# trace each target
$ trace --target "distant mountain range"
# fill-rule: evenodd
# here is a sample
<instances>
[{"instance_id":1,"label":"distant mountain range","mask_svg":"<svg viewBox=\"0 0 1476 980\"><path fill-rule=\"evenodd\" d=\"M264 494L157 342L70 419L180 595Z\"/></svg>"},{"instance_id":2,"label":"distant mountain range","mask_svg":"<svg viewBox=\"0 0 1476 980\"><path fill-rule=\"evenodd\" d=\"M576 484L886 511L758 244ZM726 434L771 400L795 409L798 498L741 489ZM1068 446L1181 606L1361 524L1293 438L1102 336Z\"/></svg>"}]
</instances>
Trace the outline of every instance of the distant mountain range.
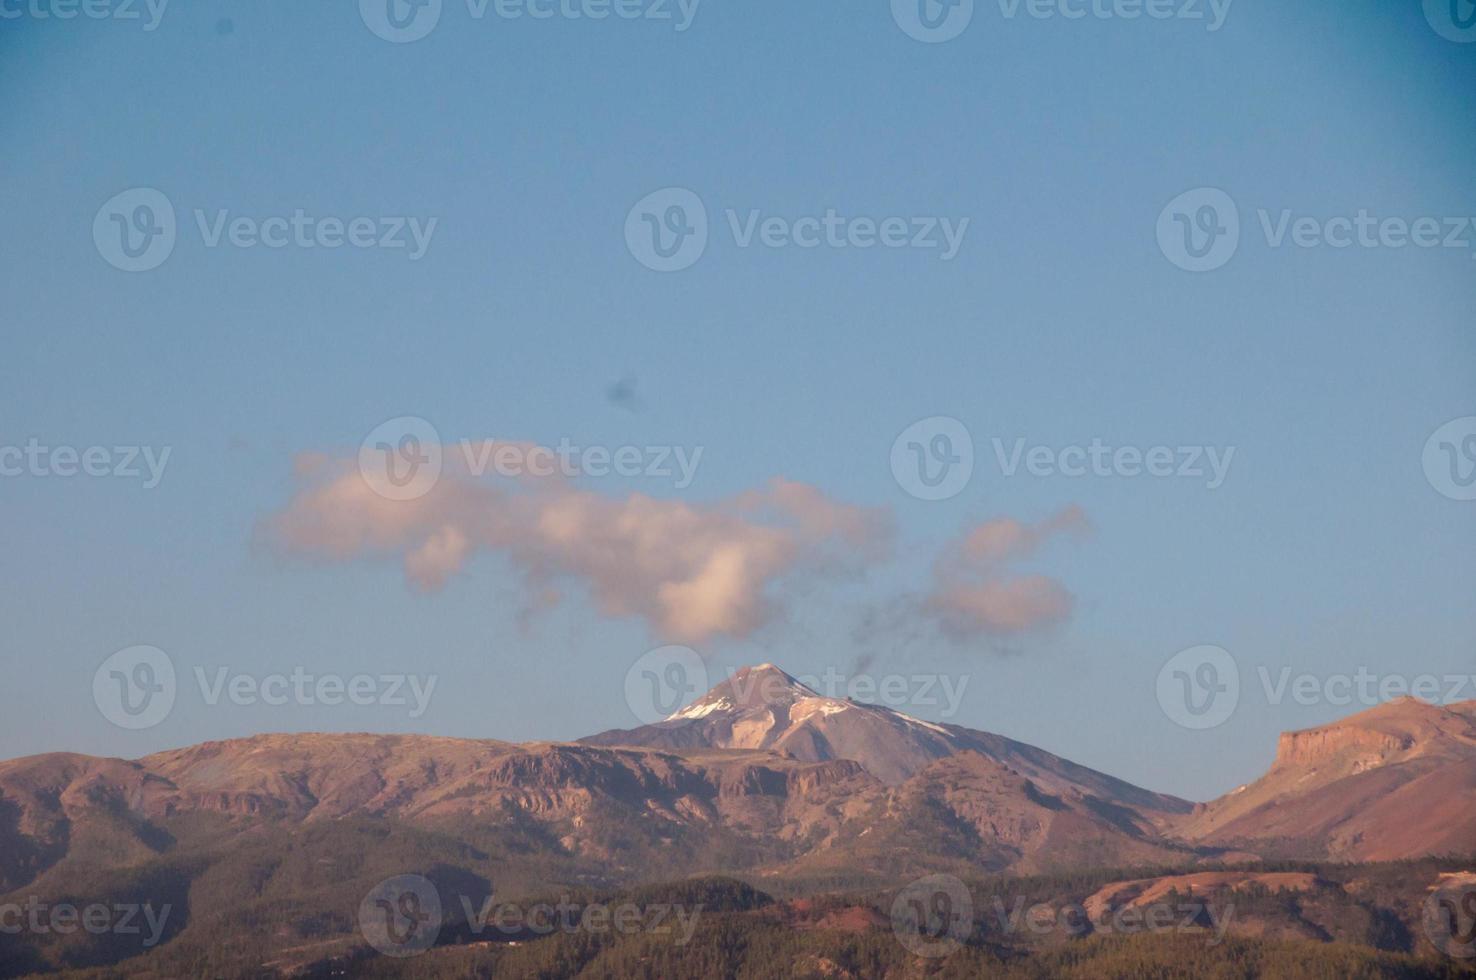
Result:
<instances>
[{"instance_id":1,"label":"distant mountain range","mask_svg":"<svg viewBox=\"0 0 1476 980\"><path fill-rule=\"evenodd\" d=\"M867 866L890 852L932 864L957 860L996 871L1175 860L1230 851L1365 860L1476 852L1476 701L1441 708L1411 699L1394 701L1326 727L1283 735L1276 762L1264 778L1203 806L1149 791L1000 735L922 721L887 708L821 696L773 665L741 670L665 722L560 744L363 735L266 735L164 752L133 761L54 753L0 763L0 891L18 887L65 860L84 827L106 821L129 839L116 861L156 849L158 823L196 812L230 817L242 829L258 818L310 823L351 816L428 823L450 819L537 825L574 863L594 862L597 874L622 881L639 876L639 865L622 866L617 849L603 845L599 814L645 823L656 837L724 832L752 840L760 862L783 869L834 861ZM919 855L907 843L919 825L909 814L949 828Z\"/></svg>"},{"instance_id":2,"label":"distant mountain range","mask_svg":"<svg viewBox=\"0 0 1476 980\"><path fill-rule=\"evenodd\" d=\"M134 761L52 753L0 763L0 901L7 894L76 894L100 880L121 891L150 887L191 896L192 920L237 916L261 903L312 903L316 889L361 889L404 866L407 853L512 891L578 884L610 888L711 870L795 883L841 880L879 883L938 870L957 874L1070 872L1085 868L1188 867L1215 861L1272 858L1375 860L1476 853L1476 702L1440 707L1405 698L1327 726L1283 736L1276 762L1263 779L1201 806L1146 790L1000 735L926 722L886 708L821 696L773 665L744 669L666 721L564 744L371 735L265 735L163 752ZM307 862L281 880L283 861Z\"/></svg>"}]
</instances>

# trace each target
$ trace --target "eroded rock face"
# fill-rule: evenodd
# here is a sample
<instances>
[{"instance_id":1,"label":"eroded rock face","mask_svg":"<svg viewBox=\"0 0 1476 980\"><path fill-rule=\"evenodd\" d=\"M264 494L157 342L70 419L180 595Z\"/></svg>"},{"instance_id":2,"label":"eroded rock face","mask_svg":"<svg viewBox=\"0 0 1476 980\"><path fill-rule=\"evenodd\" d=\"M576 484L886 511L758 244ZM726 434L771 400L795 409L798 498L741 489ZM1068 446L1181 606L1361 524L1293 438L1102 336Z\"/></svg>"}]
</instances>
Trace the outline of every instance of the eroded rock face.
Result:
<instances>
[{"instance_id":1,"label":"eroded rock face","mask_svg":"<svg viewBox=\"0 0 1476 980\"><path fill-rule=\"evenodd\" d=\"M146 861L168 842L168 822L195 813L223 815L232 834L263 825L302 827L350 816L387 819L429 826L536 826L566 854L593 861L610 854L610 833L678 833L699 848L706 833L752 842L752 853L797 859L862 842L884 854L900 846L921 847L918 856L973 861L990 868L1008 868L1054 848L1053 826L1060 841L1099 840L1119 858L1150 852L1134 829L1096 811L1084 794L1057 799L1019 771L970 750L942 759L901 784L889 788L855 760L806 761L775 752L710 749L676 751L563 744L518 745L409 736L314 735L266 736L203 745L129 762L49 755L0 764L0 805L11 820L0 824L0 867L8 887L21 885L64 857L78 833L106 834L126 862ZM947 840L922 839L908 813L948 814L947 823L967 830Z\"/></svg>"},{"instance_id":2,"label":"eroded rock face","mask_svg":"<svg viewBox=\"0 0 1476 980\"><path fill-rule=\"evenodd\" d=\"M1313 768L1326 764L1336 764L1350 771L1362 771L1407 755L1416 743L1407 736L1398 736L1362 729L1333 728L1301 732L1284 733L1280 736L1275 768Z\"/></svg>"},{"instance_id":3,"label":"eroded rock face","mask_svg":"<svg viewBox=\"0 0 1476 980\"><path fill-rule=\"evenodd\" d=\"M1177 824L1177 832L1196 842L1255 848L1258 842L1274 842L1278 848L1316 856L1355 860L1382 860L1445 853L1466 853L1476 846L1476 701L1441 707L1403 697L1330 725L1281 735L1276 761L1264 777L1200 808Z\"/></svg>"},{"instance_id":4,"label":"eroded rock face","mask_svg":"<svg viewBox=\"0 0 1476 980\"><path fill-rule=\"evenodd\" d=\"M406 822L473 820L505 824L513 813L554 830L569 851L583 851L609 815L618 813L694 829L723 828L773 841L833 835L845 819L840 811L882 788L859 764L844 760L809 763L769 752L707 752L691 758L663 751L561 744L514 745L500 742L405 736L341 735L268 735L165 752L133 762L57 754L0 763L0 892L21 885L65 856L72 838L88 827L103 828L131 857L147 857L166 834L159 829L164 822L194 813L222 814L243 830L263 820L303 826L344 817L384 817Z\"/></svg>"}]
</instances>

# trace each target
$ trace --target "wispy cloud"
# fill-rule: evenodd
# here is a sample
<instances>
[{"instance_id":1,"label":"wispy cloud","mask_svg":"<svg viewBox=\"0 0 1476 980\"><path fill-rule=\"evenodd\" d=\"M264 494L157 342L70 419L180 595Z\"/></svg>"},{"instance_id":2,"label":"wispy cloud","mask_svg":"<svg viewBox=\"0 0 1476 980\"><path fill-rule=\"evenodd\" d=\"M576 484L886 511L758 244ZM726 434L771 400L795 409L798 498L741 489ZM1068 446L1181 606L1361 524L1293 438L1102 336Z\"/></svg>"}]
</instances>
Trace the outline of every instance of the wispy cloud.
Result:
<instances>
[{"instance_id":1,"label":"wispy cloud","mask_svg":"<svg viewBox=\"0 0 1476 980\"><path fill-rule=\"evenodd\" d=\"M1061 583L1045 575L1013 573L1011 564L1031 557L1051 538L1062 534L1083 535L1091 527L1082 509L1072 505L1038 524L1024 524L1011 518L992 519L968 530L945 550L934 564L932 589L922 600L919 611L953 638L1015 634L1065 621L1074 607L1074 598Z\"/></svg>"},{"instance_id":2,"label":"wispy cloud","mask_svg":"<svg viewBox=\"0 0 1476 980\"><path fill-rule=\"evenodd\" d=\"M795 576L838 567L860 568L889 555L893 532L887 512L837 502L813 486L777 478L760 488L709 504L692 504L634 493L615 498L584 489L559 476L493 480L473 477L447 452L448 468L430 491L416 500L385 500L361 476L354 460L306 453L297 460L297 489L285 508L264 521L263 532L278 554L327 561L399 560L410 583L419 590L439 590L479 553L496 553L513 563L527 581L530 608L548 603L561 579L583 583L602 615L642 617L661 638L694 644L720 636L743 637L784 613L784 583Z\"/></svg>"}]
</instances>

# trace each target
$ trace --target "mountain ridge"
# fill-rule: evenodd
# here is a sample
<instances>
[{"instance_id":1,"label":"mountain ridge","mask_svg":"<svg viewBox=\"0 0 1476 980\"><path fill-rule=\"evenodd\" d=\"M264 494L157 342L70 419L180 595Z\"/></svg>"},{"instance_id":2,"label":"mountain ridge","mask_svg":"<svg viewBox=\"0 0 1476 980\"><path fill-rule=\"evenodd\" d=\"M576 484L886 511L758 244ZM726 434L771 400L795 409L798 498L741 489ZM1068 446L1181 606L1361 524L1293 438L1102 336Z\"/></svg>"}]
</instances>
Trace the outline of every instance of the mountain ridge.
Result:
<instances>
[{"instance_id":1,"label":"mountain ridge","mask_svg":"<svg viewBox=\"0 0 1476 980\"><path fill-rule=\"evenodd\" d=\"M1407 698L1280 738L1277 760L1260 780L1202 805L1145 790L1001 735L913 719L889 708L825 697L771 665L760 665L722 683L663 722L567 742L513 742L404 734L270 734L206 742L128 760L59 752L0 761L0 893L61 873L83 858L124 867L165 855L195 832L189 821L212 821L208 849L264 826L303 830L352 818L440 832L512 835L527 860L595 880L640 881L656 854L684 855L697 866L787 875L842 869L887 875L903 867L1031 872L1065 867L1191 864L1230 854L1380 860L1476 850L1476 701L1440 707Z\"/></svg>"}]
</instances>

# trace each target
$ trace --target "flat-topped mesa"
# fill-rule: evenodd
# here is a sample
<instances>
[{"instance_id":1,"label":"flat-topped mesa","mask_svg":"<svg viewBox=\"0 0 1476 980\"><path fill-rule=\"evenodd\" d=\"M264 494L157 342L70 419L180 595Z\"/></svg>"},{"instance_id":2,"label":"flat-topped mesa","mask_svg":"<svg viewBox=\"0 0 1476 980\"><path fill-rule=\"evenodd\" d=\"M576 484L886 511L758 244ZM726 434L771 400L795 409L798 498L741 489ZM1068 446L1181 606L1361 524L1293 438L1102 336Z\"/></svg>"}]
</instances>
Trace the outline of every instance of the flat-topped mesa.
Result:
<instances>
[{"instance_id":1,"label":"flat-topped mesa","mask_svg":"<svg viewBox=\"0 0 1476 980\"><path fill-rule=\"evenodd\" d=\"M1281 734L1273 770L1314 767L1335 761L1353 772L1444 750L1476 747L1476 701L1446 706L1432 704L1413 697L1401 697L1332 724Z\"/></svg>"},{"instance_id":2,"label":"flat-topped mesa","mask_svg":"<svg viewBox=\"0 0 1476 980\"><path fill-rule=\"evenodd\" d=\"M1373 767L1404 756L1415 746L1411 739L1360 728L1329 727L1282 733L1279 737L1277 753L1272 770L1314 767L1336 760L1344 761L1354 771Z\"/></svg>"},{"instance_id":3,"label":"flat-topped mesa","mask_svg":"<svg viewBox=\"0 0 1476 980\"><path fill-rule=\"evenodd\" d=\"M1177 824L1177 832L1190 841L1255 849L1263 842L1282 854L1310 855L1341 860L1389 860L1429 854L1471 853L1476 846L1476 824L1470 820L1476 789L1476 702L1467 701L1443 706L1401 697L1329 725L1282 734L1275 763L1263 777L1202 807Z\"/></svg>"}]
</instances>

